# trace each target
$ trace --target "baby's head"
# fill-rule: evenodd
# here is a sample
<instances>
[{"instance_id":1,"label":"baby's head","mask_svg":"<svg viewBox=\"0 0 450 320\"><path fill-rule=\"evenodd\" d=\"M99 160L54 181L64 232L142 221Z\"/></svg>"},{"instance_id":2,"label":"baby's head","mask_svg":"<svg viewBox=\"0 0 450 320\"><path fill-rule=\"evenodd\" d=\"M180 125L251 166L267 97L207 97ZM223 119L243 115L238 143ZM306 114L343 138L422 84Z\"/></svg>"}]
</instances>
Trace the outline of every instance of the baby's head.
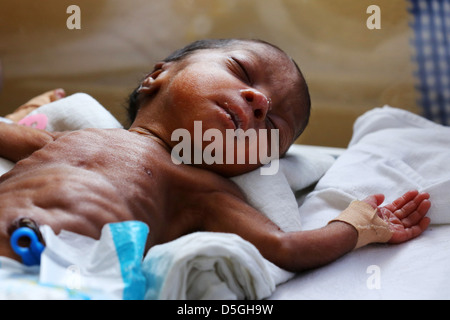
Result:
<instances>
[{"instance_id":1,"label":"baby's head","mask_svg":"<svg viewBox=\"0 0 450 320\"><path fill-rule=\"evenodd\" d=\"M194 125L201 123L202 135L210 128L222 133L225 141L226 131L240 129L245 132L255 129L259 139L261 134L266 134L270 143L272 129L276 129L279 135L278 154L283 155L305 128L309 119L311 103L307 85L303 76L296 63L278 47L259 40L223 39L208 39L194 42L183 48L174 52L161 62L156 64L153 71L146 76L130 96L128 112L132 128L140 127L160 137L171 148L175 147L179 140L173 142L172 133L178 129L187 130L195 140L196 129ZM261 165L259 158L256 164L247 163L243 165L213 164L207 168L228 176L239 174L255 169ZM203 137L201 151L211 143ZM251 145L246 147L247 154L259 147Z\"/></svg>"}]
</instances>

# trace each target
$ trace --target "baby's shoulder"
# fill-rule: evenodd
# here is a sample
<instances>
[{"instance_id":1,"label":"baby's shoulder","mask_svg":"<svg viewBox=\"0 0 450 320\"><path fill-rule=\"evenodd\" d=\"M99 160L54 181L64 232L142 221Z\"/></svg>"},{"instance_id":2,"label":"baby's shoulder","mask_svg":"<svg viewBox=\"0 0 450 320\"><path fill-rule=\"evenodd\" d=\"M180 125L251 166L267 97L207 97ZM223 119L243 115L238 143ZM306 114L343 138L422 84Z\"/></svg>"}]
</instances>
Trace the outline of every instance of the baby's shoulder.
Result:
<instances>
[{"instance_id":1,"label":"baby's shoulder","mask_svg":"<svg viewBox=\"0 0 450 320\"><path fill-rule=\"evenodd\" d=\"M186 165L184 175L187 179L185 181L190 190L205 194L209 196L211 195L232 196L244 200L245 197L239 186L230 179L226 177L220 175L212 171L207 170L202 168L198 168Z\"/></svg>"}]
</instances>

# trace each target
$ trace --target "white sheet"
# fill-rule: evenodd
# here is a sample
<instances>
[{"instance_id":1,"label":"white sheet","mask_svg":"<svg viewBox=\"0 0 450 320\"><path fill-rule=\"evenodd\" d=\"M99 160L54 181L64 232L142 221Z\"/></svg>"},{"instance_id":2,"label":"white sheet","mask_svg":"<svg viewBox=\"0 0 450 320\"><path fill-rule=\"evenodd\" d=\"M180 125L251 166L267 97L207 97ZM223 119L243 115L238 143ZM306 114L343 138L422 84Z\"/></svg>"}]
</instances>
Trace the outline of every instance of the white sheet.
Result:
<instances>
[{"instance_id":1,"label":"white sheet","mask_svg":"<svg viewBox=\"0 0 450 320\"><path fill-rule=\"evenodd\" d=\"M354 134L348 149L344 152L320 181L313 192L308 195L299 210L302 224L305 229L311 229L322 226L344 209L353 198L364 198L367 194L382 193L386 195L386 202L390 202L407 190L416 189L430 193L432 204L429 214L433 225L420 237L402 245L371 245L352 252L334 263L319 269L299 274L292 280L278 288L271 299L450 299L450 224L450 128L438 125L408 112L387 107L371 110L358 119L354 127Z\"/></svg>"}]
</instances>

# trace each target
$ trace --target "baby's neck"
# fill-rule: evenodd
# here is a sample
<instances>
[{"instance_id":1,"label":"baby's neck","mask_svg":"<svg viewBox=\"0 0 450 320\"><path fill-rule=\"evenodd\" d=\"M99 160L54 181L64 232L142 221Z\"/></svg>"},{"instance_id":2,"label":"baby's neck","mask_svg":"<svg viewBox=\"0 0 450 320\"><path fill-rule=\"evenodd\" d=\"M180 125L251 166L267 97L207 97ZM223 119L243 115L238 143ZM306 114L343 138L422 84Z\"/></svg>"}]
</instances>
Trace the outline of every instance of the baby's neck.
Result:
<instances>
[{"instance_id":1,"label":"baby's neck","mask_svg":"<svg viewBox=\"0 0 450 320\"><path fill-rule=\"evenodd\" d=\"M165 149L166 149L169 153L171 149L169 145L161 138L148 129L147 129L140 127L133 127L128 130L130 132L136 133L142 136L149 137L147 138L151 139L159 144Z\"/></svg>"}]
</instances>

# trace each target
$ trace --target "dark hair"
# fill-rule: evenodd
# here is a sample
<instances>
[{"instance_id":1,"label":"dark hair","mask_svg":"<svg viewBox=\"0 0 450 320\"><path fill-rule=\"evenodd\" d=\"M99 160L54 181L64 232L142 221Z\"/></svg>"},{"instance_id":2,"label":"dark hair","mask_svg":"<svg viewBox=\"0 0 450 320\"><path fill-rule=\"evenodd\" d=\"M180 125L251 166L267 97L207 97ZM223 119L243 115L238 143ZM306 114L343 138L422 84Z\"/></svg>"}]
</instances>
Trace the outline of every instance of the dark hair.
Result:
<instances>
[{"instance_id":1,"label":"dark hair","mask_svg":"<svg viewBox=\"0 0 450 320\"><path fill-rule=\"evenodd\" d=\"M167 62L180 61L196 51L204 49L219 49L233 44L237 42L243 41L260 43L268 45L284 53L284 51L272 44L262 40L256 39L233 39L204 39L195 41L182 48L175 51L163 60L163 62ZM129 124L132 124L140 107L139 90L139 85L130 95L128 99L128 106L127 111ZM298 134L296 138L301 134L308 124L310 114L311 102L308 87L301 71L296 62L292 59L298 71L300 76L304 83L302 95L305 97L306 115L301 131ZM156 70L153 70L150 74Z\"/></svg>"}]
</instances>

